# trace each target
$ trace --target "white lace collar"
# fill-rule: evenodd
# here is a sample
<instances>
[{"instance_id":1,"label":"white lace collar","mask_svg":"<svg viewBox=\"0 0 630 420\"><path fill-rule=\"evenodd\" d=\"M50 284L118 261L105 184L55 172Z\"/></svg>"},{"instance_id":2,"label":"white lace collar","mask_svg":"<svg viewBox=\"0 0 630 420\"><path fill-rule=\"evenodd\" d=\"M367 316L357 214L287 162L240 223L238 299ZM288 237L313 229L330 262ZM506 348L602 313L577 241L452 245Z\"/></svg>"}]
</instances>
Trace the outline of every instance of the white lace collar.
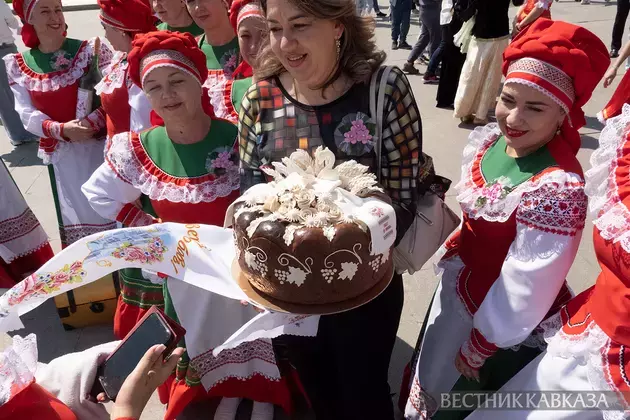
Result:
<instances>
[{"instance_id":1,"label":"white lace collar","mask_svg":"<svg viewBox=\"0 0 630 420\"><path fill-rule=\"evenodd\" d=\"M589 210L595 219L594 223L604 240L613 240L620 243L625 252L630 252L630 209L623 203L619 193L619 188L627 185L630 180L626 179L620 179L617 174L620 159L624 157L624 146L628 143L630 132L630 105L624 104L621 115L608 120L605 127L602 131L599 140L599 146L593 153L591 157L591 168L586 173L586 186L585 191L589 198Z\"/></svg>"},{"instance_id":2,"label":"white lace collar","mask_svg":"<svg viewBox=\"0 0 630 420\"><path fill-rule=\"evenodd\" d=\"M486 152L496 141L501 133L497 124L493 123L482 127L477 127L469 136L468 143L463 152L461 179L455 187L457 194L457 199L463 211L470 217L474 219L482 218L487 221L494 222L506 222L517 208L523 195L536 190L546 184L554 183L561 187L567 184L574 184L583 182L582 177L574 173L568 173L560 169L548 171L539 176L535 176L512 189L506 178L501 178L491 183L486 183L481 172L481 160Z\"/></svg>"}]
</instances>

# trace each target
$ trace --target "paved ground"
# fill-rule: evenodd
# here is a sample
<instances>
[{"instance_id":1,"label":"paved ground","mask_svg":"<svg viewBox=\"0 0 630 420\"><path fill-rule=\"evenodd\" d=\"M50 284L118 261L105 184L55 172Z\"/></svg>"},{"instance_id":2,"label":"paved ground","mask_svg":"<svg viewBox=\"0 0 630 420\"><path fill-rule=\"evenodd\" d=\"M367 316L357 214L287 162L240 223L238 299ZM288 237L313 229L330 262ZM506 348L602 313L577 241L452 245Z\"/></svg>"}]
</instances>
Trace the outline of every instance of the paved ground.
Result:
<instances>
[{"instance_id":1,"label":"paved ground","mask_svg":"<svg viewBox=\"0 0 630 420\"><path fill-rule=\"evenodd\" d=\"M461 154L469 132L469 127L462 127L452 117L452 112L435 108L436 86L423 85L420 76L410 77L423 119L423 138L425 151L433 156L438 172L455 181L459 179ZM0 155L6 163L29 204L50 236L55 250L59 250L60 244L47 170L36 156L36 146L32 144L14 149L9 143L4 132L0 129ZM398 392L402 369L409 359L435 286L436 281L431 269L427 268L405 279L406 295L405 306L390 370L390 381L393 392ZM47 361L62 354L87 348L113 339L110 327L95 327L69 332L63 331L54 310L52 301L28 315L27 326L28 332L37 332L39 339L40 361ZM608 46L616 7L616 1L608 2L593 0L591 5L583 6L573 1L564 1L553 4L552 11L555 19L567 21L582 25L596 33ZM588 169L590 155L598 145L598 136L602 127L594 116L607 102L613 90L599 87L585 109L588 123L582 131L582 147L578 156L584 167ZM591 285L599 271L594 257L589 223L576 260L569 274L569 281L574 290L578 292ZM103 34L95 11L68 12L66 16L69 27L69 36L82 38ZM378 44L389 53L388 63L403 66L408 51L390 51L389 22L381 19L377 24ZM157 401L152 400L142 419L159 419L163 410ZM418 32L417 15L414 15L409 42L415 41ZM10 343L10 337L0 337L0 348ZM454 208L456 203L452 191L447 202Z\"/></svg>"}]
</instances>

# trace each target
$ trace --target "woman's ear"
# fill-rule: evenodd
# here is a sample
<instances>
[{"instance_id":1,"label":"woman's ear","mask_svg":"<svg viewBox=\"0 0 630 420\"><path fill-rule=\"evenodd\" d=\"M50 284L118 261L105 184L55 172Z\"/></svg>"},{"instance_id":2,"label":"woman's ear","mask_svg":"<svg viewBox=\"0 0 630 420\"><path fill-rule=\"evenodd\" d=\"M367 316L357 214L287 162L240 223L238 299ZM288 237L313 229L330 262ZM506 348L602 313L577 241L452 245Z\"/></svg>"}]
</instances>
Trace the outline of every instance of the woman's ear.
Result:
<instances>
[{"instance_id":1,"label":"woman's ear","mask_svg":"<svg viewBox=\"0 0 630 420\"><path fill-rule=\"evenodd\" d=\"M340 23L336 23L335 26L335 39L341 39L342 36L345 30L345 26L344 25Z\"/></svg>"}]
</instances>

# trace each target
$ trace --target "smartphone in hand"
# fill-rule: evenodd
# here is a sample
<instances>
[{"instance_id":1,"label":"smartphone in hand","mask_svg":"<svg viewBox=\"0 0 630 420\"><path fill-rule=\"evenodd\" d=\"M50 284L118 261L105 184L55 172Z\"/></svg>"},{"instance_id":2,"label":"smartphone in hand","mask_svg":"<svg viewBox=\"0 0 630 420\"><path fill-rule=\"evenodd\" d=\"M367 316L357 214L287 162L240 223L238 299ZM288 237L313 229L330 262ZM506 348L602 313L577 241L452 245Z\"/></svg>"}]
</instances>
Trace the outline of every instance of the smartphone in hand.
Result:
<instances>
[{"instance_id":1,"label":"smartphone in hand","mask_svg":"<svg viewBox=\"0 0 630 420\"><path fill-rule=\"evenodd\" d=\"M98 369L97 376L91 395L95 398L100 392L104 392L110 400L114 401L123 383L127 377L135 368L148 349L157 344L165 345L164 357L168 356L174 349L185 333L184 328L163 314L157 307L153 306Z\"/></svg>"}]
</instances>

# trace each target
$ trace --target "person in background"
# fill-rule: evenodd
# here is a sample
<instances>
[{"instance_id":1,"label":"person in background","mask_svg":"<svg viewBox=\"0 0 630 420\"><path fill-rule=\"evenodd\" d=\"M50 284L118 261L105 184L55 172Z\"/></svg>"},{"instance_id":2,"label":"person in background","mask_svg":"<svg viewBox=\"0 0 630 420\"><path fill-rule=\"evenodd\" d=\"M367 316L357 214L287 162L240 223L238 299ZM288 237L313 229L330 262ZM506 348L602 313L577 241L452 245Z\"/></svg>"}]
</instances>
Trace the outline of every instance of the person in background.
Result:
<instances>
[{"instance_id":1,"label":"person in background","mask_svg":"<svg viewBox=\"0 0 630 420\"><path fill-rule=\"evenodd\" d=\"M243 97L239 119L239 149L241 160L241 192L266 180L260 168L289 156L297 148L313 153L320 146L334 151L337 165L352 159L369 167L372 174L377 171L374 135L376 116L369 113L370 79L385 60L385 55L375 44L373 19L356 15L355 0L261 0L270 33L270 48L264 50L256 71L258 80ZM296 370L317 419L335 420L360 419L394 420L394 412L388 382L388 371L403 303L402 275L395 274L390 284L381 295L367 304L346 312L320 317L317 337L284 336L274 342L279 354L285 355ZM435 178L431 159L422 153L422 133L420 113L408 80L400 69L394 68L385 82L387 95L383 111L383 153L382 184L396 211L397 237L401 239L413 220L413 203L431 187ZM349 127L365 129L367 141L354 142Z\"/></svg>"},{"instance_id":2,"label":"person in background","mask_svg":"<svg viewBox=\"0 0 630 420\"><path fill-rule=\"evenodd\" d=\"M461 28L465 19L469 19L471 15L469 11L475 7L471 5L471 0L443 0L441 14L440 14L442 34L442 55L439 85L436 96L437 106L439 108L453 109L460 74L467 55L462 53L459 46L455 45L453 37Z\"/></svg>"},{"instance_id":3,"label":"person in background","mask_svg":"<svg viewBox=\"0 0 630 420\"><path fill-rule=\"evenodd\" d=\"M128 57L130 77L145 93L155 113L156 126L141 133L128 132L115 135L105 161L82 188L92 206L102 215L131 227L161 222L198 223L222 226L227 208L239 195L239 171L236 144L237 128L233 123L215 117L203 84L208 76L206 57L189 33L158 31L136 36ZM160 390L162 403L168 403L167 418L173 418L198 405L205 406L210 398L221 398L215 420L234 419L241 397L254 400L254 411L262 419L273 418L274 402L288 410L290 400L288 390L280 377L269 377L269 370L276 369L275 361L266 356L274 352L270 340L258 340L241 344L232 351L225 351L214 357L211 352L258 313L250 306L244 306L238 301L212 294L200 294L190 287L178 287L178 282L157 278L152 281L163 284L164 312L174 320L192 319L182 347L199 351L192 359L185 353L174 374ZM142 294L139 298L153 298ZM238 357L247 353L247 359Z\"/></svg>"},{"instance_id":4,"label":"person in background","mask_svg":"<svg viewBox=\"0 0 630 420\"><path fill-rule=\"evenodd\" d=\"M2 160L0 160L0 216L0 288L10 288L38 269L54 255L49 243L49 239L34 213L30 209L13 178Z\"/></svg>"},{"instance_id":5,"label":"person in background","mask_svg":"<svg viewBox=\"0 0 630 420\"><path fill-rule=\"evenodd\" d=\"M131 49L134 36L140 34L156 30L151 9L145 0L98 0L100 11L99 17L104 29L106 38L116 52L111 65L104 77L95 88L106 115L107 137L108 145L111 138L116 134L129 131L139 132L151 126L150 117L150 105L143 91L132 82L127 73L128 66L127 55ZM121 338L125 336L127 332L122 332Z\"/></svg>"},{"instance_id":6,"label":"person in background","mask_svg":"<svg viewBox=\"0 0 630 420\"><path fill-rule=\"evenodd\" d=\"M230 6L228 0L186 0L188 11L198 25L204 30L204 34L198 38L198 45L206 56L206 62L209 74L205 85L208 89L212 89L226 79L244 78L242 74L235 73L242 60L239 49L239 42L229 18Z\"/></svg>"},{"instance_id":7,"label":"person in background","mask_svg":"<svg viewBox=\"0 0 630 420\"><path fill-rule=\"evenodd\" d=\"M266 24L259 2L252 0L233 0L230 11L230 21L238 37L239 44L242 60L234 74L237 80L224 78L221 82L209 88L210 101L218 118L226 119L236 125L238 121L238 115L242 98L247 90L252 84L258 62L257 58L268 35Z\"/></svg>"},{"instance_id":8,"label":"person in background","mask_svg":"<svg viewBox=\"0 0 630 420\"><path fill-rule=\"evenodd\" d=\"M421 56L427 46L429 47L430 60L426 71L423 78L424 83L437 83L439 79L436 75L437 69L439 65L441 52L440 48L442 39L440 26L441 0L420 0L420 19L422 27L419 37L403 67L403 71L409 74L419 74L419 72L414 66L414 61Z\"/></svg>"},{"instance_id":9,"label":"person in background","mask_svg":"<svg viewBox=\"0 0 630 420\"><path fill-rule=\"evenodd\" d=\"M25 130L18 114L15 110L14 99L7 77L6 67L4 61L0 61L0 119L7 133L10 142L14 147L30 141L38 141L37 137ZM0 59L8 54L13 54L17 53L17 49L11 29L19 30L19 24L8 5L4 1L0 3Z\"/></svg>"},{"instance_id":10,"label":"person in background","mask_svg":"<svg viewBox=\"0 0 630 420\"><path fill-rule=\"evenodd\" d=\"M526 27L531 24L540 17L548 19L551 19L550 8L554 0L526 0L526 2L520 7L515 19L513 35L514 36Z\"/></svg>"},{"instance_id":11,"label":"person in background","mask_svg":"<svg viewBox=\"0 0 630 420\"><path fill-rule=\"evenodd\" d=\"M463 152L461 180L456 188L463 215L461 227L447 241L439 252L438 272L441 277L422 331L414 377L407 385L411 390L405 411L406 420L430 419L440 407L440 396L449 392L495 392L542 352L543 338L540 323L572 298L565 279L577 253L586 218L587 205L582 168L576 156L582 144L578 129L587 124L582 110L603 75L610 61L605 45L592 33L583 28L563 22L538 19L505 50L502 69L506 78L496 109L497 123L474 129ZM446 413L442 409L436 416L463 419L472 410ZM511 414L503 415L502 419L513 418Z\"/></svg>"},{"instance_id":12,"label":"person in background","mask_svg":"<svg viewBox=\"0 0 630 420\"><path fill-rule=\"evenodd\" d=\"M131 49L133 37L156 29L153 23L152 12L144 0L98 0L100 11L99 16L109 42L117 52L106 75L96 87L96 93L100 95L102 106L106 114L107 136L107 150L110 146L112 138L117 134L132 131L138 133L151 126L150 116L151 106L142 89L133 83L128 74L127 56ZM114 317L114 335L121 340L130 332L148 309L153 305L163 308L162 287L146 280L142 275L140 269L128 268L119 271L120 285L120 292Z\"/></svg>"},{"instance_id":13,"label":"person in background","mask_svg":"<svg viewBox=\"0 0 630 420\"><path fill-rule=\"evenodd\" d=\"M375 14L376 12L376 17L383 18L387 17L387 15L381 11L378 2L378 0L372 0L372 3Z\"/></svg>"},{"instance_id":14,"label":"person in background","mask_svg":"<svg viewBox=\"0 0 630 420\"><path fill-rule=\"evenodd\" d=\"M392 50L403 49L411 50L412 46L408 44L406 40L410 27L411 10L412 6L412 0L390 0L390 16L391 26Z\"/></svg>"},{"instance_id":15,"label":"person in background","mask_svg":"<svg viewBox=\"0 0 630 420\"><path fill-rule=\"evenodd\" d=\"M617 58L620 50L622 46L622 41L626 23L628 15L630 11L630 0L617 0L617 9L614 24L612 30L612 37L610 54L611 58Z\"/></svg>"},{"instance_id":16,"label":"person in background","mask_svg":"<svg viewBox=\"0 0 630 420\"><path fill-rule=\"evenodd\" d=\"M101 133L105 126L105 115L100 107L93 111L94 103L93 80L98 78L111 63L112 53L107 44L96 38L86 41L67 38L65 20L60 0L17 0L13 2L14 9L23 22L22 38L28 49L22 53L10 54L4 57L10 84L16 101L16 109L26 130L40 136L38 155L48 167L63 248L88 235L115 228L115 223L98 215L91 207L79 188L103 161L104 137Z\"/></svg>"},{"instance_id":17,"label":"person in background","mask_svg":"<svg viewBox=\"0 0 630 420\"><path fill-rule=\"evenodd\" d=\"M598 120L603 124L609 119L621 114L624 104L630 103L630 72L626 69L625 73L611 98L603 110L598 113L597 116ZM619 69L630 56L630 41L624 45L624 46L617 58L611 67L609 68L604 77L604 88L608 88L612 83L616 77Z\"/></svg>"},{"instance_id":18,"label":"person in background","mask_svg":"<svg viewBox=\"0 0 630 420\"><path fill-rule=\"evenodd\" d=\"M186 32L196 37L203 34L203 30L194 22L188 11L184 0L151 0L152 7L157 16L162 22L156 27L161 30L166 30L180 32Z\"/></svg>"},{"instance_id":19,"label":"person in background","mask_svg":"<svg viewBox=\"0 0 630 420\"><path fill-rule=\"evenodd\" d=\"M488 121L488 112L494 105L501 81L501 72L502 54L509 43L510 31L510 24L508 14L511 0L476 0L476 8L475 23L472 33L473 37L468 48L467 55L460 77L454 105L454 116L461 119L462 123L466 124L485 125ZM522 1L512 0L515 5L521 5Z\"/></svg>"}]
</instances>

